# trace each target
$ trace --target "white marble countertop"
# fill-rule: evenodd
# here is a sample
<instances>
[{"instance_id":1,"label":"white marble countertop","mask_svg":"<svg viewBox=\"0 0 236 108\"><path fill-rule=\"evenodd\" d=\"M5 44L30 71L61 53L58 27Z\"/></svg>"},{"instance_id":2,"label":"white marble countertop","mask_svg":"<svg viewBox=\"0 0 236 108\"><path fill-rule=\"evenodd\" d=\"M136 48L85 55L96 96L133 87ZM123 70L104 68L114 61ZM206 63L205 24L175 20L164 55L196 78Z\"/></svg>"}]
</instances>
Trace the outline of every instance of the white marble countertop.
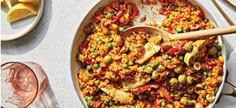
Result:
<instances>
[{"instance_id":1,"label":"white marble countertop","mask_svg":"<svg viewBox=\"0 0 236 108\"><path fill-rule=\"evenodd\" d=\"M68 106L71 108L78 108L83 107L74 89L71 77L70 64L70 55L72 43L76 32L81 22L85 16L89 11L99 0L45 0L45 7L43 15L41 20L36 28L32 32L21 38L13 41L1 42L1 63L12 61L30 61L35 62L41 65L44 69L49 79L51 90L54 94L56 101L60 105L56 107L67 108ZM217 22L220 27L227 26L228 24L221 14L217 10L211 2L210 0L199 0L213 16ZM233 35L225 37L224 40L227 45L228 51L229 52L236 48L236 37L234 33ZM221 2L218 2L230 16L232 20L236 23L236 12L231 10ZM228 102L221 99L219 103L214 107L218 108L223 107L224 103ZM236 102L236 99L233 100Z\"/></svg>"}]
</instances>

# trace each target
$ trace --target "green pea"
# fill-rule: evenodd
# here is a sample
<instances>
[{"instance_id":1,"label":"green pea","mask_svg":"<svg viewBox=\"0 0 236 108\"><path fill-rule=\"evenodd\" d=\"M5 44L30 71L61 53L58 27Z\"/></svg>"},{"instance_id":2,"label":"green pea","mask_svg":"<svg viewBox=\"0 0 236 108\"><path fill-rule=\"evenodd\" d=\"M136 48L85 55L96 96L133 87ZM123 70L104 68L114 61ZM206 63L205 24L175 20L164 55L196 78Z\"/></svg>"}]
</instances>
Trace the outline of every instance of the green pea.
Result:
<instances>
[{"instance_id":1,"label":"green pea","mask_svg":"<svg viewBox=\"0 0 236 108\"><path fill-rule=\"evenodd\" d=\"M218 50L219 48L220 50L221 46L220 44L216 44L215 46Z\"/></svg>"},{"instance_id":2,"label":"green pea","mask_svg":"<svg viewBox=\"0 0 236 108\"><path fill-rule=\"evenodd\" d=\"M174 94L178 94L178 90L174 90Z\"/></svg>"},{"instance_id":3,"label":"green pea","mask_svg":"<svg viewBox=\"0 0 236 108\"><path fill-rule=\"evenodd\" d=\"M129 61L128 64L129 66L133 66L135 64L131 61Z\"/></svg>"},{"instance_id":4,"label":"green pea","mask_svg":"<svg viewBox=\"0 0 236 108\"><path fill-rule=\"evenodd\" d=\"M161 103L162 108L163 107L167 104L163 101Z\"/></svg>"},{"instance_id":5,"label":"green pea","mask_svg":"<svg viewBox=\"0 0 236 108\"><path fill-rule=\"evenodd\" d=\"M208 77L211 77L211 73L209 71L208 73Z\"/></svg>"},{"instance_id":6,"label":"green pea","mask_svg":"<svg viewBox=\"0 0 236 108\"><path fill-rule=\"evenodd\" d=\"M90 48L90 52L95 52L95 49L94 48Z\"/></svg>"},{"instance_id":7,"label":"green pea","mask_svg":"<svg viewBox=\"0 0 236 108\"><path fill-rule=\"evenodd\" d=\"M100 38L96 38L96 42L98 43L102 40Z\"/></svg>"},{"instance_id":8,"label":"green pea","mask_svg":"<svg viewBox=\"0 0 236 108\"><path fill-rule=\"evenodd\" d=\"M168 55L164 55L164 59L167 60L168 60L169 56Z\"/></svg>"},{"instance_id":9,"label":"green pea","mask_svg":"<svg viewBox=\"0 0 236 108\"><path fill-rule=\"evenodd\" d=\"M109 42L108 44L108 48L112 48L113 44L112 46L112 42Z\"/></svg>"},{"instance_id":10,"label":"green pea","mask_svg":"<svg viewBox=\"0 0 236 108\"><path fill-rule=\"evenodd\" d=\"M112 16L111 12L110 14L109 12L106 16L106 18L111 18Z\"/></svg>"},{"instance_id":11,"label":"green pea","mask_svg":"<svg viewBox=\"0 0 236 108\"><path fill-rule=\"evenodd\" d=\"M182 7L179 6L178 9L179 13L182 9Z\"/></svg>"},{"instance_id":12,"label":"green pea","mask_svg":"<svg viewBox=\"0 0 236 108\"><path fill-rule=\"evenodd\" d=\"M122 67L126 69L128 68L128 64L123 64Z\"/></svg>"},{"instance_id":13,"label":"green pea","mask_svg":"<svg viewBox=\"0 0 236 108\"><path fill-rule=\"evenodd\" d=\"M219 52L218 51L217 56L221 56L222 54L223 53Z\"/></svg>"},{"instance_id":14,"label":"green pea","mask_svg":"<svg viewBox=\"0 0 236 108\"><path fill-rule=\"evenodd\" d=\"M217 87L215 87L214 91L217 92L218 92L219 88Z\"/></svg>"},{"instance_id":15,"label":"green pea","mask_svg":"<svg viewBox=\"0 0 236 108\"><path fill-rule=\"evenodd\" d=\"M170 22L171 24L172 20L171 18L170 18L168 18L168 22Z\"/></svg>"},{"instance_id":16,"label":"green pea","mask_svg":"<svg viewBox=\"0 0 236 108\"><path fill-rule=\"evenodd\" d=\"M131 105L128 105L127 108L131 108Z\"/></svg>"},{"instance_id":17,"label":"green pea","mask_svg":"<svg viewBox=\"0 0 236 108\"><path fill-rule=\"evenodd\" d=\"M85 96L85 100L88 100L89 96Z\"/></svg>"},{"instance_id":18,"label":"green pea","mask_svg":"<svg viewBox=\"0 0 236 108\"><path fill-rule=\"evenodd\" d=\"M96 98L92 95L90 98L93 100Z\"/></svg>"},{"instance_id":19,"label":"green pea","mask_svg":"<svg viewBox=\"0 0 236 108\"><path fill-rule=\"evenodd\" d=\"M99 68L99 64L94 63L96 64L93 65L95 69L98 69Z\"/></svg>"},{"instance_id":20,"label":"green pea","mask_svg":"<svg viewBox=\"0 0 236 108\"><path fill-rule=\"evenodd\" d=\"M204 21L204 23L207 23L209 20L205 18Z\"/></svg>"},{"instance_id":21,"label":"green pea","mask_svg":"<svg viewBox=\"0 0 236 108\"><path fill-rule=\"evenodd\" d=\"M184 31L183 30L181 27L177 27L176 30L176 32L180 33Z\"/></svg>"},{"instance_id":22,"label":"green pea","mask_svg":"<svg viewBox=\"0 0 236 108\"><path fill-rule=\"evenodd\" d=\"M131 6L129 5L127 5L127 9L131 9Z\"/></svg>"},{"instance_id":23,"label":"green pea","mask_svg":"<svg viewBox=\"0 0 236 108\"><path fill-rule=\"evenodd\" d=\"M121 32L125 30L123 27L120 27L119 30Z\"/></svg>"},{"instance_id":24,"label":"green pea","mask_svg":"<svg viewBox=\"0 0 236 108\"><path fill-rule=\"evenodd\" d=\"M87 65L86 69L89 71L92 69L90 65Z\"/></svg>"},{"instance_id":25,"label":"green pea","mask_svg":"<svg viewBox=\"0 0 236 108\"><path fill-rule=\"evenodd\" d=\"M191 9L192 11L196 11L196 7L192 7Z\"/></svg>"},{"instance_id":26,"label":"green pea","mask_svg":"<svg viewBox=\"0 0 236 108\"><path fill-rule=\"evenodd\" d=\"M175 6L173 4L171 7L172 12L173 11L175 10Z\"/></svg>"},{"instance_id":27,"label":"green pea","mask_svg":"<svg viewBox=\"0 0 236 108\"><path fill-rule=\"evenodd\" d=\"M220 76L217 78L219 82L222 82L222 77Z\"/></svg>"},{"instance_id":28,"label":"green pea","mask_svg":"<svg viewBox=\"0 0 236 108\"><path fill-rule=\"evenodd\" d=\"M187 90L184 90L183 93L186 94L187 92Z\"/></svg>"},{"instance_id":29,"label":"green pea","mask_svg":"<svg viewBox=\"0 0 236 108\"><path fill-rule=\"evenodd\" d=\"M95 28L97 31L100 27L99 26L95 26Z\"/></svg>"},{"instance_id":30,"label":"green pea","mask_svg":"<svg viewBox=\"0 0 236 108\"><path fill-rule=\"evenodd\" d=\"M111 38L111 36L109 35L106 36L107 38Z\"/></svg>"},{"instance_id":31,"label":"green pea","mask_svg":"<svg viewBox=\"0 0 236 108\"><path fill-rule=\"evenodd\" d=\"M178 59L182 61L183 60L183 56L181 54L179 57L180 58Z\"/></svg>"},{"instance_id":32,"label":"green pea","mask_svg":"<svg viewBox=\"0 0 236 108\"><path fill-rule=\"evenodd\" d=\"M122 27L125 29L128 27L125 25Z\"/></svg>"},{"instance_id":33,"label":"green pea","mask_svg":"<svg viewBox=\"0 0 236 108\"><path fill-rule=\"evenodd\" d=\"M129 49L132 50L134 49L134 46L131 45L130 47L129 45Z\"/></svg>"},{"instance_id":34,"label":"green pea","mask_svg":"<svg viewBox=\"0 0 236 108\"><path fill-rule=\"evenodd\" d=\"M146 67L146 65L142 65L142 68L145 69Z\"/></svg>"},{"instance_id":35,"label":"green pea","mask_svg":"<svg viewBox=\"0 0 236 108\"><path fill-rule=\"evenodd\" d=\"M208 75L208 72L203 72L203 75L206 76Z\"/></svg>"},{"instance_id":36,"label":"green pea","mask_svg":"<svg viewBox=\"0 0 236 108\"><path fill-rule=\"evenodd\" d=\"M206 83L204 82L202 82L202 86L206 86Z\"/></svg>"},{"instance_id":37,"label":"green pea","mask_svg":"<svg viewBox=\"0 0 236 108\"><path fill-rule=\"evenodd\" d=\"M113 74L111 78L114 79L117 77L114 75Z\"/></svg>"},{"instance_id":38,"label":"green pea","mask_svg":"<svg viewBox=\"0 0 236 108\"><path fill-rule=\"evenodd\" d=\"M159 65L159 63L157 61L153 63L152 66L153 68Z\"/></svg>"},{"instance_id":39,"label":"green pea","mask_svg":"<svg viewBox=\"0 0 236 108\"><path fill-rule=\"evenodd\" d=\"M117 15L118 11L114 11L114 14Z\"/></svg>"},{"instance_id":40,"label":"green pea","mask_svg":"<svg viewBox=\"0 0 236 108\"><path fill-rule=\"evenodd\" d=\"M110 106L113 105L113 101L109 101L109 104Z\"/></svg>"}]
</instances>

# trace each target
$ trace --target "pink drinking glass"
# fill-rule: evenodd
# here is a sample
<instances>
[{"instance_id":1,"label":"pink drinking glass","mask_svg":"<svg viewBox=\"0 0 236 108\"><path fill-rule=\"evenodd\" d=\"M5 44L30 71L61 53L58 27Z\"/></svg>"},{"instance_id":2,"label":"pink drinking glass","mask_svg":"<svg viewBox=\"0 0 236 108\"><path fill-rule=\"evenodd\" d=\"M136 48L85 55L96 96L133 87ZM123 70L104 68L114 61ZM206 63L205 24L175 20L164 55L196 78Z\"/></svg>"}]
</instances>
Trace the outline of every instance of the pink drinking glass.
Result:
<instances>
[{"instance_id":1,"label":"pink drinking glass","mask_svg":"<svg viewBox=\"0 0 236 108\"><path fill-rule=\"evenodd\" d=\"M35 100L39 98L41 93L45 89L47 81L47 77L42 67L39 65L35 63L31 62L9 62L1 65L1 107L7 107L5 108L12 107L17 107L22 108L27 107L32 104Z\"/></svg>"}]
</instances>

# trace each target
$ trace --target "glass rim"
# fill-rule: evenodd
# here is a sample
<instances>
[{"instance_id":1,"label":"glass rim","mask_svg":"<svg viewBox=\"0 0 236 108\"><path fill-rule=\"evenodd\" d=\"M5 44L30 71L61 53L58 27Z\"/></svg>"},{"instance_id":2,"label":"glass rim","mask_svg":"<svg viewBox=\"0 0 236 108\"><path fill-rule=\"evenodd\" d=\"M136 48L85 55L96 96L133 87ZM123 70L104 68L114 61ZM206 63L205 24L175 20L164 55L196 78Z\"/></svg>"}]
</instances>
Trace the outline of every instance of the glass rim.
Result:
<instances>
[{"instance_id":1,"label":"glass rim","mask_svg":"<svg viewBox=\"0 0 236 108\"><path fill-rule=\"evenodd\" d=\"M39 86L38 79L33 69L23 62L18 62L12 61L14 62L8 62L1 64L1 71L2 69L2 67L8 64L19 64L25 66L32 71L30 72L34 74L33 75L36 80L36 85L37 87L36 92L34 98L32 98L31 102L30 102L24 106L22 107L25 108L26 108L34 102L36 98L39 91ZM2 71L0 72L2 73Z\"/></svg>"}]
</instances>

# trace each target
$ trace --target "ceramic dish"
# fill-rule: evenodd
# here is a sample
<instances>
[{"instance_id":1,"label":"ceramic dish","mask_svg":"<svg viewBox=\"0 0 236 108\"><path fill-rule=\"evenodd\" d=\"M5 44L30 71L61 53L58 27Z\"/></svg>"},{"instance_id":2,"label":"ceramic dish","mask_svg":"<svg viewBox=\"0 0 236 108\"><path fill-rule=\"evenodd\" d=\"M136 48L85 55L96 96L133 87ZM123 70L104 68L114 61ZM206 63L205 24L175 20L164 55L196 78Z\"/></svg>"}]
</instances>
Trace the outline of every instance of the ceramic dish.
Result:
<instances>
[{"instance_id":1,"label":"ceramic dish","mask_svg":"<svg viewBox=\"0 0 236 108\"><path fill-rule=\"evenodd\" d=\"M78 50L78 46L83 42L86 37L85 34L84 29L91 21L92 16L95 14L96 10L97 10L101 7L103 7L108 4L114 1L110 0L103 0L101 1L100 1L91 9L82 22L79 27L75 36L74 41L72 48L71 55L71 73L75 89L78 94L79 97L84 106L84 107L88 107L86 103L87 103L82 93L79 85L78 69L80 69L82 65L79 63L81 62L77 62L76 58ZM139 10L139 14L134 21L134 25L146 25L155 22L159 24L159 23L166 17L159 14L154 13L153 10L161 8L160 7L160 5L154 6L141 6L139 5L142 0L132 0L131 2L135 3L137 6ZM223 68L222 82L217 93L216 92L216 97L214 101L207 106L209 108L213 107L220 95L221 90L222 90L225 79L226 73L226 61L224 61ZM207 18L213 23L216 28L217 26L217 25L215 21L209 12L200 4L197 1L193 0L189 0L191 3L198 6L203 10L206 17ZM225 55L226 55L225 48L223 44L223 42L220 36L218 38L219 43L222 45L222 54ZM140 18L141 20L143 16L147 16L146 17L145 21L140 21Z\"/></svg>"},{"instance_id":2,"label":"ceramic dish","mask_svg":"<svg viewBox=\"0 0 236 108\"><path fill-rule=\"evenodd\" d=\"M24 19L21 20L13 23L11 24L7 22L6 18L7 12L6 7L5 9L1 9L1 41L7 41L16 39L21 37L25 35L35 28L35 27L38 23L39 22L43 12L44 6L44 0L39 0L41 1L40 4L39 9L38 7L38 12L37 16L34 16Z\"/></svg>"}]
</instances>

